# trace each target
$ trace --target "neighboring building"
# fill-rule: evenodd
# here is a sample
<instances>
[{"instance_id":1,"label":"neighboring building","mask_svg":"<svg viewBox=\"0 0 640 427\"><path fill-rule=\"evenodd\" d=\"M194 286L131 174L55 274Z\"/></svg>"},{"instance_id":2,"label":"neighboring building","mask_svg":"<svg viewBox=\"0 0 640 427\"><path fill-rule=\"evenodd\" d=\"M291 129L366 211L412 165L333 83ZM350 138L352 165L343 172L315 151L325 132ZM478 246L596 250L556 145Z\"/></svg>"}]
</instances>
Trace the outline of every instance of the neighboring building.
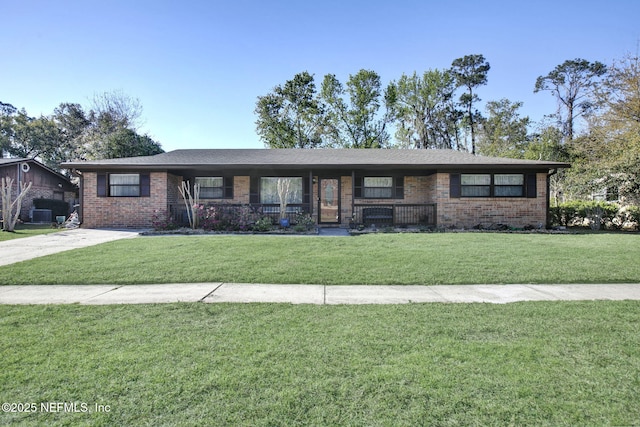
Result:
<instances>
[{"instance_id":1,"label":"neighboring building","mask_svg":"<svg viewBox=\"0 0 640 427\"><path fill-rule=\"evenodd\" d=\"M184 149L152 156L65 163L80 179L81 220L84 227L150 227L156 212L171 212L180 219L185 206L178 189L184 181L200 184L202 203L250 205L268 215L279 215L278 179L287 178L289 187L286 214L292 218L299 213L309 213L320 226L346 226L353 222L369 224L419 224L443 227L461 227L488 226L501 223L516 227L546 226L549 206L548 191L549 176L559 168L570 167L565 163L484 157L451 150L355 149Z\"/></svg>"},{"instance_id":2,"label":"neighboring building","mask_svg":"<svg viewBox=\"0 0 640 427\"><path fill-rule=\"evenodd\" d=\"M33 212L35 199L48 199L66 201L69 207L69 212L71 212L73 205L77 200L78 194L78 189L67 177L49 168L36 160L28 158L0 158L0 177L8 177L14 180L14 190L19 188L20 183L32 183L31 188L25 197L22 201L20 219L26 222L31 221ZM55 217L50 219L54 221Z\"/></svg>"}]
</instances>

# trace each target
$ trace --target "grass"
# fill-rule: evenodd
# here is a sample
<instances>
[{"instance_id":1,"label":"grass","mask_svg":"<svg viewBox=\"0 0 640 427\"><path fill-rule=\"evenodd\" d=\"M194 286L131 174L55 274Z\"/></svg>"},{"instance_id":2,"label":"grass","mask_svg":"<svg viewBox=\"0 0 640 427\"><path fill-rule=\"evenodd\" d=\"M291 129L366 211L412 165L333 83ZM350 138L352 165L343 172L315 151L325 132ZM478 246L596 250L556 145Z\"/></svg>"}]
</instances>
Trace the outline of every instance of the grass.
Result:
<instances>
[{"instance_id":1,"label":"grass","mask_svg":"<svg viewBox=\"0 0 640 427\"><path fill-rule=\"evenodd\" d=\"M284 304L181 304L125 306L0 306L0 402L36 403L37 413L0 413L0 424L41 425L288 425L554 425L640 425L640 350L636 328L640 320L640 301L598 302L517 303L506 305L470 304L425 304L374 306L295 306ZM41 413L41 402L87 403L88 413ZM95 404L109 405L110 412L95 413Z\"/></svg>"},{"instance_id":2,"label":"grass","mask_svg":"<svg viewBox=\"0 0 640 427\"><path fill-rule=\"evenodd\" d=\"M0 231L0 242L20 238L29 237L42 234L47 234L57 232L62 230L54 228L49 224L45 225L17 225L15 231L11 232Z\"/></svg>"},{"instance_id":3,"label":"grass","mask_svg":"<svg viewBox=\"0 0 640 427\"><path fill-rule=\"evenodd\" d=\"M458 233L432 233L428 234L382 234L345 238L247 235L241 236L181 236L143 237L118 241L44 257L3 267L0 271L0 284L10 285L29 284L125 284L203 282L338 284L376 284L423 285L488 283L497 284L522 283L640 283L640 246L637 234L591 234L569 235Z\"/></svg>"}]
</instances>

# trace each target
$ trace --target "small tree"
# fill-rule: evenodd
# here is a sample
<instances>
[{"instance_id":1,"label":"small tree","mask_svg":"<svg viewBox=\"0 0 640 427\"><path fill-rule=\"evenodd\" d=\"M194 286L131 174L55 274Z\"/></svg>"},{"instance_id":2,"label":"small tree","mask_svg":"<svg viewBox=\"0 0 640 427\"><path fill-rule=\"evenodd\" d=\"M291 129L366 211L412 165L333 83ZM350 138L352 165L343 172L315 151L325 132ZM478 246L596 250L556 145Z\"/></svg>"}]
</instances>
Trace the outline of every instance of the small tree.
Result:
<instances>
[{"instance_id":1,"label":"small tree","mask_svg":"<svg viewBox=\"0 0 640 427\"><path fill-rule=\"evenodd\" d=\"M20 215L22 201L30 189L32 184L30 181L28 185L24 182L20 183L15 200L13 200L13 186L14 180L9 177L2 177L1 183L2 215L2 227L3 231L13 232Z\"/></svg>"},{"instance_id":2,"label":"small tree","mask_svg":"<svg viewBox=\"0 0 640 427\"><path fill-rule=\"evenodd\" d=\"M199 206L200 198L200 184L194 184L193 191L192 195L189 181L183 181L178 188L187 208L187 214L190 226L192 229L196 229L198 226L198 219L197 210Z\"/></svg>"},{"instance_id":3,"label":"small tree","mask_svg":"<svg viewBox=\"0 0 640 427\"><path fill-rule=\"evenodd\" d=\"M280 203L280 219L286 219L286 211L291 188L292 178L279 178L277 181L277 192L279 197Z\"/></svg>"}]
</instances>

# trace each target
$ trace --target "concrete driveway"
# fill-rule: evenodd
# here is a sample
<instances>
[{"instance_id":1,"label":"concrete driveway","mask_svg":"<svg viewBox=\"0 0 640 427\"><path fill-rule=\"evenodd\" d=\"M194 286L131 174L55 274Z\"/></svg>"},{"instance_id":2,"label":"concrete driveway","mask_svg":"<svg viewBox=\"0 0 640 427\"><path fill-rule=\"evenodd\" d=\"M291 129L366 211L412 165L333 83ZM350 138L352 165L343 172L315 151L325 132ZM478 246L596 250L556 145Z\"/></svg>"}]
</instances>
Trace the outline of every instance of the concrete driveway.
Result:
<instances>
[{"instance_id":1,"label":"concrete driveway","mask_svg":"<svg viewBox=\"0 0 640 427\"><path fill-rule=\"evenodd\" d=\"M59 232L16 239L0 242L0 266L14 263L73 249L85 247L120 239L138 237L140 230L115 230L78 228L63 230Z\"/></svg>"}]
</instances>

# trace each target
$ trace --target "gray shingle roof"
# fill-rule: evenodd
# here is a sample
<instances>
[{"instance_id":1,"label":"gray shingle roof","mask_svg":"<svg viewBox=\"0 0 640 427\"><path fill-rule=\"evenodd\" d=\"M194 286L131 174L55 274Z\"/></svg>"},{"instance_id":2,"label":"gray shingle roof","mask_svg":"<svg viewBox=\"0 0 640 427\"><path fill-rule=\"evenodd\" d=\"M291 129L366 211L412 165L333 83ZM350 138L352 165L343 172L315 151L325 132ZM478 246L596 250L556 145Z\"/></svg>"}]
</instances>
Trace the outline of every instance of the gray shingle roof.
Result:
<instances>
[{"instance_id":1,"label":"gray shingle roof","mask_svg":"<svg viewBox=\"0 0 640 427\"><path fill-rule=\"evenodd\" d=\"M464 167L472 168L485 167L520 167L530 169L559 168L570 167L565 163L476 156L466 152L450 150L369 149L181 149L152 156L135 157L103 160L67 162L62 166L79 170L118 168L157 168L170 169L213 166L229 168L233 167L242 168L278 167L287 168L358 167L429 168Z\"/></svg>"}]
</instances>

